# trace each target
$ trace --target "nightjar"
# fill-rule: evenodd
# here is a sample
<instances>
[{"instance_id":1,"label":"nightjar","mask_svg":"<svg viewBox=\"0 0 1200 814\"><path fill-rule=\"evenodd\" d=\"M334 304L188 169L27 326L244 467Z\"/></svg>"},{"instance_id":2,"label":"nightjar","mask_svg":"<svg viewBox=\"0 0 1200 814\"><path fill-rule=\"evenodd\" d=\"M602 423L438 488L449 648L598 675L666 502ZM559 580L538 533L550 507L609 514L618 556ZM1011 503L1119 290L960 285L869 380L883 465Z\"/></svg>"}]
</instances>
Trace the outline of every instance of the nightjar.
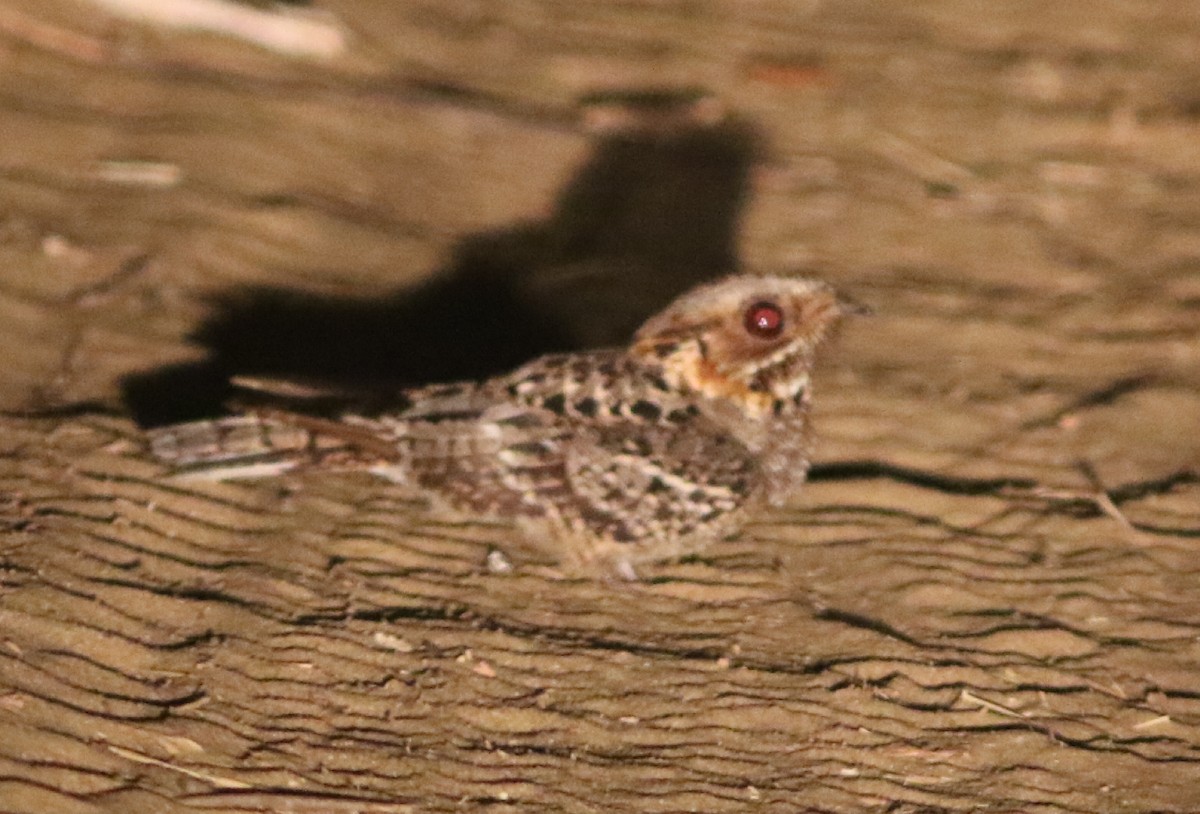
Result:
<instances>
[{"instance_id":1,"label":"nightjar","mask_svg":"<svg viewBox=\"0 0 1200 814\"><path fill-rule=\"evenodd\" d=\"M626 348L544 356L510 373L479 383L442 384L402 391L387 410L325 418L275 408L240 416L170 426L150 431L151 452L181 475L215 480L262 477L297 469L363 469L422 491L439 510L511 519L531 542L573 570L613 570L631 576L634 563L676 557L736 531L750 509L783 503L804 481L809 467L810 374L818 346L841 316L859 311L822 282L798 278L733 276L693 289L646 322Z\"/></svg>"}]
</instances>

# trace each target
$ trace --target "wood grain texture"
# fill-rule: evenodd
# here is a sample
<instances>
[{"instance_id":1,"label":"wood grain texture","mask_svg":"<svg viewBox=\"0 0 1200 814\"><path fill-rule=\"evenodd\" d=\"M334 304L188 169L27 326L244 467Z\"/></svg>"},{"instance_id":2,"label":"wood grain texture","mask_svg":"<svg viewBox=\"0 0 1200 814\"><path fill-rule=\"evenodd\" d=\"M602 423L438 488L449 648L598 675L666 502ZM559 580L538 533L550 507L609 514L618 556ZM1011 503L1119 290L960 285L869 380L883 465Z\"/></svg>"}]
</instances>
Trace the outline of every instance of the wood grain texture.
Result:
<instances>
[{"instance_id":1,"label":"wood grain texture","mask_svg":"<svg viewBox=\"0 0 1200 814\"><path fill-rule=\"evenodd\" d=\"M218 37L135 29L68 0L10 0L0 18L0 99L6 138L0 165L0 614L0 810L18 812L525 811L1184 812L1200 809L1200 256L1194 56L1200 20L1190 3L1017 5L737 2L321 3L351 31L350 53L329 63L291 62ZM587 92L669 87L704 88L762 134L738 217L738 254L749 269L812 269L877 312L845 329L815 382L818 469L801 498L700 558L652 569L632 587L562 578L544 564L523 561L503 525L435 523L405 491L361 476L292 476L279 482L184 486L165 480L120 407L122 377L204 356L190 332L222 306L211 298L263 285L325 297L385 297L451 267L464 242L499 233L540 234L526 292L533 303L570 303L590 280L622 292L655 286L646 269L687 259L649 226L607 243L568 202L581 175L611 173L625 192L606 212L681 210L662 175L597 168L599 137L580 124L575 101ZM110 163L136 160L178 167L179 181L157 187L114 183ZM491 548L514 551L516 573L490 574L483 564Z\"/></svg>"}]
</instances>

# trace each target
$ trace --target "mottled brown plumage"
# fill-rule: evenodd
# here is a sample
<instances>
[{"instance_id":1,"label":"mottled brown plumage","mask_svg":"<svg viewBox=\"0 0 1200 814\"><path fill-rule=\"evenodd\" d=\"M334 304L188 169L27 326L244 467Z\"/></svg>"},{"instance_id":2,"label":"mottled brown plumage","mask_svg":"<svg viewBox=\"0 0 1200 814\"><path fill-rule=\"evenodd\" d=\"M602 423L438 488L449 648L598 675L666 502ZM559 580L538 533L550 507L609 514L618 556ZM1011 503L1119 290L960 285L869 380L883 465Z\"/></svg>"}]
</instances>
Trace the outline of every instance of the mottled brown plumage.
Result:
<instances>
[{"instance_id":1,"label":"mottled brown plumage","mask_svg":"<svg viewBox=\"0 0 1200 814\"><path fill-rule=\"evenodd\" d=\"M399 393L396 410L375 415L345 415L334 421L281 410L169 427L152 432L151 451L183 475L216 479L267 476L300 466L366 468L391 480L419 488L438 506L461 513L511 518L529 538L570 566L615 568L628 575L634 562L665 559L695 550L736 529L749 509L761 504L780 504L804 481L809 465L809 377L817 347L847 307L826 284L804 279L735 276L692 290L641 327L629 348L542 357L509 374L483 382L432 386Z\"/></svg>"}]
</instances>

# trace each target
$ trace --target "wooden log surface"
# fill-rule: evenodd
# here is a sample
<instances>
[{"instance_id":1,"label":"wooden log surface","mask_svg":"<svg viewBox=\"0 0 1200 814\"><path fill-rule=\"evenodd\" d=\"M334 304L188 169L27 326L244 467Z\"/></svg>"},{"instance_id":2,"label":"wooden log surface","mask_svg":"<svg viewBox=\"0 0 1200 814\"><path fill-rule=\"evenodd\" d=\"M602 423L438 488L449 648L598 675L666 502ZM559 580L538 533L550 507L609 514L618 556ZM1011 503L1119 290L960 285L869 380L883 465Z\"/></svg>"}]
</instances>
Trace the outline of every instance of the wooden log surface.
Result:
<instances>
[{"instance_id":1,"label":"wooden log surface","mask_svg":"<svg viewBox=\"0 0 1200 814\"><path fill-rule=\"evenodd\" d=\"M1196 67L1200 13L1187 2L1112 4L689 2L319 2L346 35L346 51L325 60L285 57L221 35L141 27L81 0L6 0L0 6L0 622L0 812L508 811L1183 812L1200 810L1200 140ZM818 470L797 501L695 559L650 568L636 585L565 579L541 563L490 574L486 553L512 545L503 524L436 522L409 493L359 476L305 474L274 482L195 486L171 482L142 449L138 424L202 414L219 405L227 373L308 374L356 382L491 371L534 351L615 341L674 291L737 263L750 270L816 272L877 312L845 326L817 381Z\"/></svg>"}]
</instances>

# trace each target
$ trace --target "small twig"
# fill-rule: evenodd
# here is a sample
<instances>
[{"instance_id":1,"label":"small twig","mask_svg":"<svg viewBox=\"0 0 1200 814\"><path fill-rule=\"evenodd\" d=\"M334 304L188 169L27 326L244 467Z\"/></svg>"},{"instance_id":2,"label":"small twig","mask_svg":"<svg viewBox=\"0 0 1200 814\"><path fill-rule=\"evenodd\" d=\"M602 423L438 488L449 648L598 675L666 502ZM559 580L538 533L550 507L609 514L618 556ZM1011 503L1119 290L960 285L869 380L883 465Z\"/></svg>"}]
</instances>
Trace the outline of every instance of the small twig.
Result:
<instances>
[{"instance_id":1,"label":"small twig","mask_svg":"<svg viewBox=\"0 0 1200 814\"><path fill-rule=\"evenodd\" d=\"M1165 724L1171 723L1173 719L1168 715L1161 715L1141 722L1132 726L1133 729L1140 730L1156 727Z\"/></svg>"},{"instance_id":2,"label":"small twig","mask_svg":"<svg viewBox=\"0 0 1200 814\"><path fill-rule=\"evenodd\" d=\"M970 704L976 704L981 708L1002 715L1009 717L1022 718L1029 718L1028 714L986 699L976 695L968 690L960 690L959 701Z\"/></svg>"},{"instance_id":3,"label":"small twig","mask_svg":"<svg viewBox=\"0 0 1200 814\"><path fill-rule=\"evenodd\" d=\"M156 766L194 778L208 782L219 788L228 789L247 789L251 788L250 784L229 778L225 778L176 765L138 752L114 745L109 744L108 749L115 754L128 760L138 763Z\"/></svg>"},{"instance_id":4,"label":"small twig","mask_svg":"<svg viewBox=\"0 0 1200 814\"><path fill-rule=\"evenodd\" d=\"M975 174L963 166L942 157L925 148L903 139L891 133L883 132L875 145L876 152L882 155L927 183L951 180L958 183L965 183L975 180Z\"/></svg>"},{"instance_id":5,"label":"small twig","mask_svg":"<svg viewBox=\"0 0 1200 814\"><path fill-rule=\"evenodd\" d=\"M1026 491L1024 495L1043 499L1052 503L1065 504L1086 504L1092 506L1096 511L1117 521L1134 540L1139 541L1143 540L1143 535L1116 505L1106 491L1079 490L1045 487L1036 487Z\"/></svg>"},{"instance_id":6,"label":"small twig","mask_svg":"<svg viewBox=\"0 0 1200 814\"><path fill-rule=\"evenodd\" d=\"M98 162L92 169L93 177L104 182L122 186L166 189L177 186L183 178L183 172L180 166L170 162L133 159L112 159Z\"/></svg>"},{"instance_id":7,"label":"small twig","mask_svg":"<svg viewBox=\"0 0 1200 814\"><path fill-rule=\"evenodd\" d=\"M91 0L116 15L146 23L167 27L210 32L235 37L283 54L299 57L332 58L346 50L346 34L330 15L282 8L278 10L258 9L228 0Z\"/></svg>"},{"instance_id":8,"label":"small twig","mask_svg":"<svg viewBox=\"0 0 1200 814\"><path fill-rule=\"evenodd\" d=\"M1079 468L1094 490L1093 499L1096 506L1104 513L1116 520L1130 532L1136 534L1136 530L1132 524L1116 505L1092 464L1085 460L1078 463Z\"/></svg>"},{"instance_id":9,"label":"small twig","mask_svg":"<svg viewBox=\"0 0 1200 814\"><path fill-rule=\"evenodd\" d=\"M1079 470L1089 482L1091 489L1074 489L1037 486L1027 488L1002 490L1002 494L1011 498L1032 497L1059 504L1082 504L1089 505L1096 511L1116 521L1135 542L1144 542L1147 538L1128 518L1113 499L1110 491L1103 484L1093 466L1088 461L1079 461L1078 466Z\"/></svg>"}]
</instances>

